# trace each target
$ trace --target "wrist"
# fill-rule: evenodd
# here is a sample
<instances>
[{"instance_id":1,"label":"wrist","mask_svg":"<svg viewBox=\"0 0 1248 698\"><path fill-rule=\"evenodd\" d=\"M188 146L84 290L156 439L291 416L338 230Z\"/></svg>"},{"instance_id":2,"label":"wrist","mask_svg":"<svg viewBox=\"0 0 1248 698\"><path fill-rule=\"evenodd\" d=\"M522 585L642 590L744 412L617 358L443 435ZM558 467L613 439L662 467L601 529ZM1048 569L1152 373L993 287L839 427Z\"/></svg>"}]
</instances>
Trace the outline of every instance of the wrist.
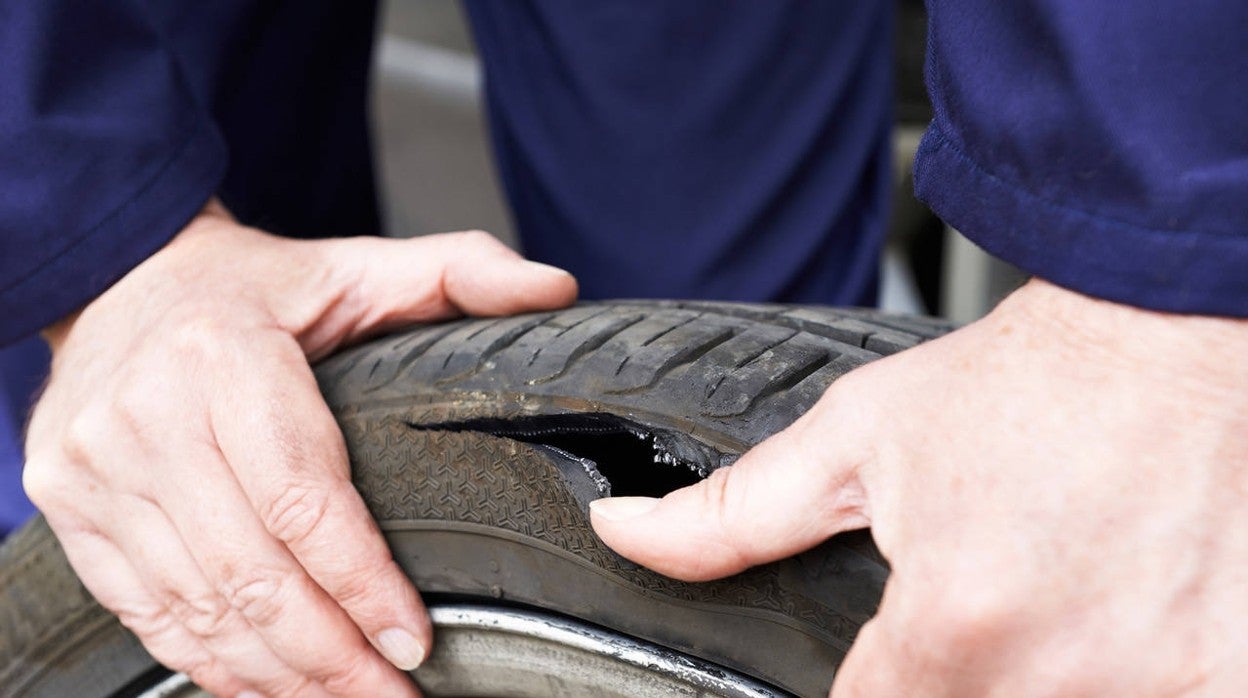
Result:
<instances>
[{"instance_id":1,"label":"wrist","mask_svg":"<svg viewBox=\"0 0 1248 698\"><path fill-rule=\"evenodd\" d=\"M54 354L64 345L73 329L84 314L100 304L101 300L111 295L114 288L132 283L135 276L143 276L143 271L155 265L159 267L159 261L170 255L172 250L185 244L187 238L210 235L213 228L220 228L224 225L238 226L229 212L215 197L210 199L195 217L181 230L150 257L131 270L111 287L79 308L42 329L40 334Z\"/></svg>"},{"instance_id":2,"label":"wrist","mask_svg":"<svg viewBox=\"0 0 1248 698\"><path fill-rule=\"evenodd\" d=\"M1248 363L1242 359L1248 355L1248 319L1166 313L1087 296L1040 279L1033 279L1005 300L990 317L995 317L1002 332L1019 326L1036 340L1057 346L1072 361L1163 377L1179 390L1189 386L1201 393L1227 393L1234 402L1248 402Z\"/></svg>"}]
</instances>

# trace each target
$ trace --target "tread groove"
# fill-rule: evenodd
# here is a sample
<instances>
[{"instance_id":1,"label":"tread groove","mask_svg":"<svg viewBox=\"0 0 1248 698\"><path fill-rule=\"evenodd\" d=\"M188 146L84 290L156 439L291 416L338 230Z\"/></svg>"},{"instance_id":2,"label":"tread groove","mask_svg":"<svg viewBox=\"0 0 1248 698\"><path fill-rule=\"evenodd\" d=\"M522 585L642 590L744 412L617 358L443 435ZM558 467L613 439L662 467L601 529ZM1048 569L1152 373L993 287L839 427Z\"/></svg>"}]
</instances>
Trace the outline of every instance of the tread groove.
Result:
<instances>
[{"instance_id":1,"label":"tread groove","mask_svg":"<svg viewBox=\"0 0 1248 698\"><path fill-rule=\"evenodd\" d=\"M836 359L837 355L824 354L780 379L769 383L760 391L751 397L747 409L751 408L763 399L795 387L820 369L830 364Z\"/></svg>"},{"instance_id":2,"label":"tread groove","mask_svg":"<svg viewBox=\"0 0 1248 698\"><path fill-rule=\"evenodd\" d=\"M564 366L553 375L528 381L528 385L536 385L554 380L567 373L574 364L585 356L601 347L620 333L646 319L644 315L639 315L622 322L609 326L607 330L586 339L571 350L564 359ZM540 347L530 362L530 366L541 351Z\"/></svg>"},{"instance_id":3,"label":"tread groove","mask_svg":"<svg viewBox=\"0 0 1248 698\"><path fill-rule=\"evenodd\" d=\"M558 331L554 337L560 337L572 330L588 321L600 316L610 311L612 308L606 307L602 309L576 321Z\"/></svg>"},{"instance_id":4,"label":"tread groove","mask_svg":"<svg viewBox=\"0 0 1248 698\"><path fill-rule=\"evenodd\" d=\"M742 358L732 367L732 370L738 370L746 366L756 360L764 354L775 349L790 340L799 333L794 329L791 334L769 345L763 347L752 354Z\"/></svg>"},{"instance_id":5,"label":"tread groove","mask_svg":"<svg viewBox=\"0 0 1248 698\"><path fill-rule=\"evenodd\" d=\"M480 327L465 337L465 342L471 341L483 333L496 327L508 318L500 318L491 322L485 323Z\"/></svg>"},{"instance_id":6,"label":"tread groove","mask_svg":"<svg viewBox=\"0 0 1248 698\"><path fill-rule=\"evenodd\" d=\"M529 333L545 324L548 317L538 322L519 327L515 331L504 334L485 348L480 354L473 370L463 377L474 375L492 358L513 345Z\"/></svg>"},{"instance_id":7,"label":"tread groove","mask_svg":"<svg viewBox=\"0 0 1248 698\"><path fill-rule=\"evenodd\" d=\"M527 334L532 331L544 325L544 321L523 327L512 333L509 333L501 337L499 341L490 345L487 350L482 352L478 362L479 365L484 363L494 356L512 346Z\"/></svg>"},{"instance_id":8,"label":"tread groove","mask_svg":"<svg viewBox=\"0 0 1248 698\"><path fill-rule=\"evenodd\" d=\"M700 343L681 350L674 354L663 362L653 376L643 385L635 386L619 390L606 390L612 394L625 394L647 389L659 382L665 377L686 366L693 364L716 348L727 342L739 334L738 330L730 327L724 327L722 331L708 338ZM617 376L622 372L627 360L616 371Z\"/></svg>"},{"instance_id":9,"label":"tread groove","mask_svg":"<svg viewBox=\"0 0 1248 698\"><path fill-rule=\"evenodd\" d=\"M649 346L656 341L678 329L685 326L702 317L702 312L696 315L684 320L673 326L643 341L640 346L643 347Z\"/></svg>"},{"instance_id":10,"label":"tread groove","mask_svg":"<svg viewBox=\"0 0 1248 698\"><path fill-rule=\"evenodd\" d=\"M402 375L432 347L456 329L458 329L457 323L449 323L440 328L441 331L437 332L426 341L417 343L415 347L399 360L396 367L395 376Z\"/></svg>"}]
</instances>

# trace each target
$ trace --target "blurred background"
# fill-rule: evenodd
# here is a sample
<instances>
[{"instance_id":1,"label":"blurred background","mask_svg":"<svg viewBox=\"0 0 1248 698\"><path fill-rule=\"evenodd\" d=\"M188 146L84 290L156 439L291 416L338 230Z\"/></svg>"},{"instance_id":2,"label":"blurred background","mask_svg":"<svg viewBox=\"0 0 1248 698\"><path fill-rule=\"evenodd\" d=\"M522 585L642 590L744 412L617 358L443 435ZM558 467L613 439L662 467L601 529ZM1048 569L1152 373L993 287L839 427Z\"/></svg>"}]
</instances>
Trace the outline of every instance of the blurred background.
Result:
<instances>
[{"instance_id":1,"label":"blurred background","mask_svg":"<svg viewBox=\"0 0 1248 698\"><path fill-rule=\"evenodd\" d=\"M514 247L517 241L495 176L482 113L480 68L461 5L454 0L391 0L384 2L374 78L373 115L387 232L403 236L476 228L488 230ZM882 263L881 306L887 310L938 315L963 323L982 316L1024 278L1016 270L990 257L960 235L946 227L912 196L911 171L915 149L931 113L922 79L926 19L921 0L898 0L895 44L896 112L893 206L890 239Z\"/></svg>"}]
</instances>

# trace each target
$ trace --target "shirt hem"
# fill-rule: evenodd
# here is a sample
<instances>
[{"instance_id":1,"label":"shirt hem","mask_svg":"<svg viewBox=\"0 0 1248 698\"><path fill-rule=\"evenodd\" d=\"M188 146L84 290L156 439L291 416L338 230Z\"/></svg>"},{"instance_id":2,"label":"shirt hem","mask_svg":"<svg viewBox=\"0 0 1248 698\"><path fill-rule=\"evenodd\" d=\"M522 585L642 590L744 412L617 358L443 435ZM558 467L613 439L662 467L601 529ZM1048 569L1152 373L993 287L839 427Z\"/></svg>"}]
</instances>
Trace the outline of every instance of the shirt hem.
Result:
<instances>
[{"instance_id":1,"label":"shirt hem","mask_svg":"<svg viewBox=\"0 0 1248 698\"><path fill-rule=\"evenodd\" d=\"M915 194L942 219L991 254L1062 287L1107 300L1165 312L1237 317L1248 317L1248 239L1191 230L1157 230L1107 218L1049 201L995 176L956 147L933 122L923 137L915 162Z\"/></svg>"}]
</instances>

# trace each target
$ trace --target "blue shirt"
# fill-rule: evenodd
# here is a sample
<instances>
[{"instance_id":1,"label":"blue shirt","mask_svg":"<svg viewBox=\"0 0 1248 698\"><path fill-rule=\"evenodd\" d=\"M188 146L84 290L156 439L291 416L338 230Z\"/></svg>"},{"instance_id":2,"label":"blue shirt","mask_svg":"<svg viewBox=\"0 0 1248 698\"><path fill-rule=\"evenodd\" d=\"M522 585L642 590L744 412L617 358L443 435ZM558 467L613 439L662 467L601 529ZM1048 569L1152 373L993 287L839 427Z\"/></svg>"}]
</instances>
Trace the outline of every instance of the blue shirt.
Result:
<instances>
[{"instance_id":1,"label":"blue shirt","mask_svg":"<svg viewBox=\"0 0 1248 698\"><path fill-rule=\"evenodd\" d=\"M916 164L916 191L938 214L988 251L1038 276L1090 295L1163 311L1248 317L1248 24L1248 4L1240 0L1156 0L1148 2L1111 2L1083 0L931 0L927 77L936 115L922 143Z\"/></svg>"},{"instance_id":2,"label":"blue shirt","mask_svg":"<svg viewBox=\"0 0 1248 698\"><path fill-rule=\"evenodd\" d=\"M284 235L311 236L377 233L378 223L365 109L374 6L370 2L223 0L209 2L28 0L0 0L0 267L0 345L30 334L87 303L170 239L215 193L242 220Z\"/></svg>"}]
</instances>

